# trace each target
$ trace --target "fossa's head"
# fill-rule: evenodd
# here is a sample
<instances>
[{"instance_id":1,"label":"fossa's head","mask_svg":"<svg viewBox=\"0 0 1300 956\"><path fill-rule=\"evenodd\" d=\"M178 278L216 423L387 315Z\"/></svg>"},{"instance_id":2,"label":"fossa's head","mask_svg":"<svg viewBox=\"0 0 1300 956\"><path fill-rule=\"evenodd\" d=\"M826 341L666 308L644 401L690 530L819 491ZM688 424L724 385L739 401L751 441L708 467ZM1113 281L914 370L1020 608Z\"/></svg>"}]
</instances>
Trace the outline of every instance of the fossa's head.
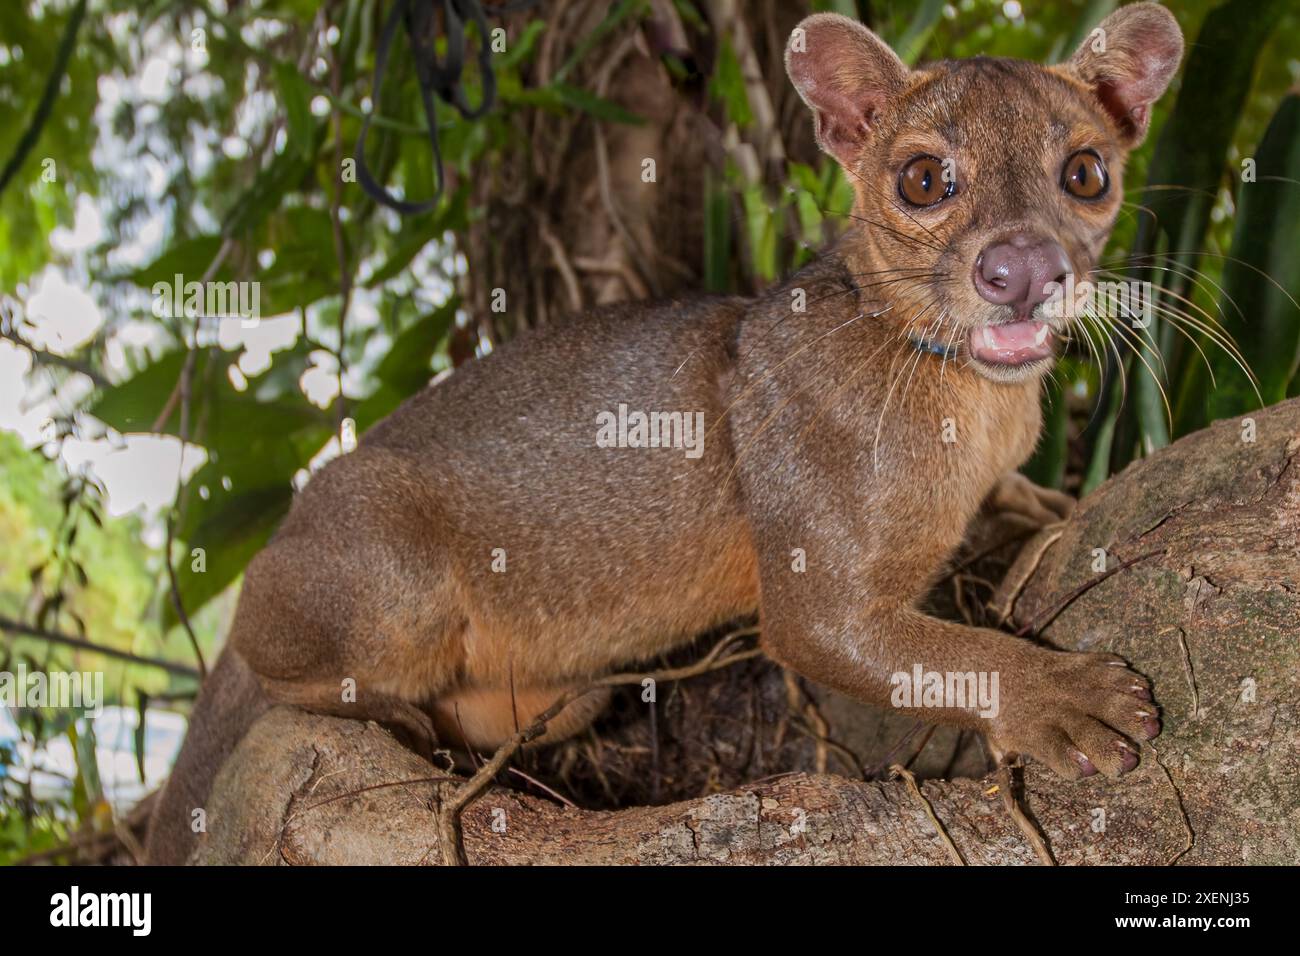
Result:
<instances>
[{"instance_id":1,"label":"fossa's head","mask_svg":"<svg viewBox=\"0 0 1300 956\"><path fill-rule=\"evenodd\" d=\"M965 355L978 371L995 380L1016 381L1039 375L1051 365L1054 343L1067 321L1044 303L1069 274L1081 282L1095 265L1121 205L1123 161L1145 136L1153 103L1162 95L1179 64L1184 44L1174 17L1155 3L1136 3L1117 10L1093 32L1069 61L1051 68L1025 61L982 57L936 63L911 71L877 36L857 22L832 13L809 16L793 33L785 55L789 76L814 115L818 144L843 166L856 191L854 214L860 224L851 262L862 271L857 284L888 302L911 336Z\"/></svg>"}]
</instances>

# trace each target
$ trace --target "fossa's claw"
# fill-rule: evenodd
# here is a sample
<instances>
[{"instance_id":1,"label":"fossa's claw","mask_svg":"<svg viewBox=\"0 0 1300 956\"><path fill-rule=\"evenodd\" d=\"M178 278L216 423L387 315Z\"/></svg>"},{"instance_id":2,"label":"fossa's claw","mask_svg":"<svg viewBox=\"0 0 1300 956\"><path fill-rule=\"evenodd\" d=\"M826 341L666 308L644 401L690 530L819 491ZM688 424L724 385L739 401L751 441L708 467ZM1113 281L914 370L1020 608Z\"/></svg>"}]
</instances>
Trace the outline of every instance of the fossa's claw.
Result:
<instances>
[{"instance_id":1,"label":"fossa's claw","mask_svg":"<svg viewBox=\"0 0 1300 956\"><path fill-rule=\"evenodd\" d=\"M1161 728L1153 705L1134 708L1135 690L1141 690L1148 701L1151 695L1144 682L1122 663L1100 655L1037 651L1027 667L1005 679L1003 713L994 722L993 736L1000 748L1033 756L1070 780L1101 773L1112 778L1132 771L1139 763L1137 748L1131 741L1146 741L1158 736Z\"/></svg>"}]
</instances>

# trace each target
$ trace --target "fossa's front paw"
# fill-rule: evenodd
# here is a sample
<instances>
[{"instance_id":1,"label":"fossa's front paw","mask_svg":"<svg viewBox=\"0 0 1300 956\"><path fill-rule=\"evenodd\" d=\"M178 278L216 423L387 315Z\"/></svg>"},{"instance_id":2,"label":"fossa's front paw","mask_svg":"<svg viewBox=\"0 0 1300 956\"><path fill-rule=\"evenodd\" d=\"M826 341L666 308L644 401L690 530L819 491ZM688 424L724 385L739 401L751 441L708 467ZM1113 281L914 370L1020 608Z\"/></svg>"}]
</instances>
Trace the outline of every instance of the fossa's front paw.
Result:
<instances>
[{"instance_id":1,"label":"fossa's front paw","mask_svg":"<svg viewBox=\"0 0 1300 956\"><path fill-rule=\"evenodd\" d=\"M1153 702L1149 682L1128 668L1123 660L1113 655L1038 651L1029 657L1028 666L1019 674L1003 680L1004 699L999 717L993 718L989 740L1003 754L1019 753L1033 757L1068 779L1077 779L1101 772L1112 779L1137 767L1138 749L1134 742L1154 739L1160 732L1158 709Z\"/></svg>"}]
</instances>

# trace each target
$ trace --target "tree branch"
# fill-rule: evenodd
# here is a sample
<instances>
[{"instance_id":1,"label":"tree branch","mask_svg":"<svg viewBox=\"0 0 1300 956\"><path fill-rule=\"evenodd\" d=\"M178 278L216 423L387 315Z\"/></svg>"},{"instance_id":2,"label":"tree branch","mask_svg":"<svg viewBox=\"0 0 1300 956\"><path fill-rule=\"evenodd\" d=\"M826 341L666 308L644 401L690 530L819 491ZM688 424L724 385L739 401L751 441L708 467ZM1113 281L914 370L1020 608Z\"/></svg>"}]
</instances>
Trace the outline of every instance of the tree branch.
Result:
<instances>
[{"instance_id":1,"label":"tree branch","mask_svg":"<svg viewBox=\"0 0 1300 956\"><path fill-rule=\"evenodd\" d=\"M38 141L44 126L50 116L66 71L80 26L86 12L87 0L80 0L70 15L57 53L55 63L48 78L41 98L33 117L0 176L0 195L16 173Z\"/></svg>"},{"instance_id":2,"label":"tree branch","mask_svg":"<svg viewBox=\"0 0 1300 956\"><path fill-rule=\"evenodd\" d=\"M199 678L199 672L190 666L156 658L138 655L68 635L43 629L4 617L0 617L0 630L35 638L58 644L101 654L133 663L156 667L181 676Z\"/></svg>"}]
</instances>

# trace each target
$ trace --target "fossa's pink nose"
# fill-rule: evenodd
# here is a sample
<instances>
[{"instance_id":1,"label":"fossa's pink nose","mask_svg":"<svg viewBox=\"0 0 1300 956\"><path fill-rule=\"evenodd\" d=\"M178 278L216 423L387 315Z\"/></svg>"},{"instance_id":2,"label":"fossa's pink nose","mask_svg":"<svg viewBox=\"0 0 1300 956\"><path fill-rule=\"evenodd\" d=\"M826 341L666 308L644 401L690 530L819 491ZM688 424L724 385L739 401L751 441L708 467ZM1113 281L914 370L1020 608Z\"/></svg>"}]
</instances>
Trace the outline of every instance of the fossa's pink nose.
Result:
<instances>
[{"instance_id":1,"label":"fossa's pink nose","mask_svg":"<svg viewBox=\"0 0 1300 956\"><path fill-rule=\"evenodd\" d=\"M975 288L981 297L995 304L1029 308L1048 299L1050 294L1046 287L1051 282L1063 283L1071 268L1069 257L1061 245L1055 241L1024 233L1016 233L985 248L977 259L973 276Z\"/></svg>"}]
</instances>

